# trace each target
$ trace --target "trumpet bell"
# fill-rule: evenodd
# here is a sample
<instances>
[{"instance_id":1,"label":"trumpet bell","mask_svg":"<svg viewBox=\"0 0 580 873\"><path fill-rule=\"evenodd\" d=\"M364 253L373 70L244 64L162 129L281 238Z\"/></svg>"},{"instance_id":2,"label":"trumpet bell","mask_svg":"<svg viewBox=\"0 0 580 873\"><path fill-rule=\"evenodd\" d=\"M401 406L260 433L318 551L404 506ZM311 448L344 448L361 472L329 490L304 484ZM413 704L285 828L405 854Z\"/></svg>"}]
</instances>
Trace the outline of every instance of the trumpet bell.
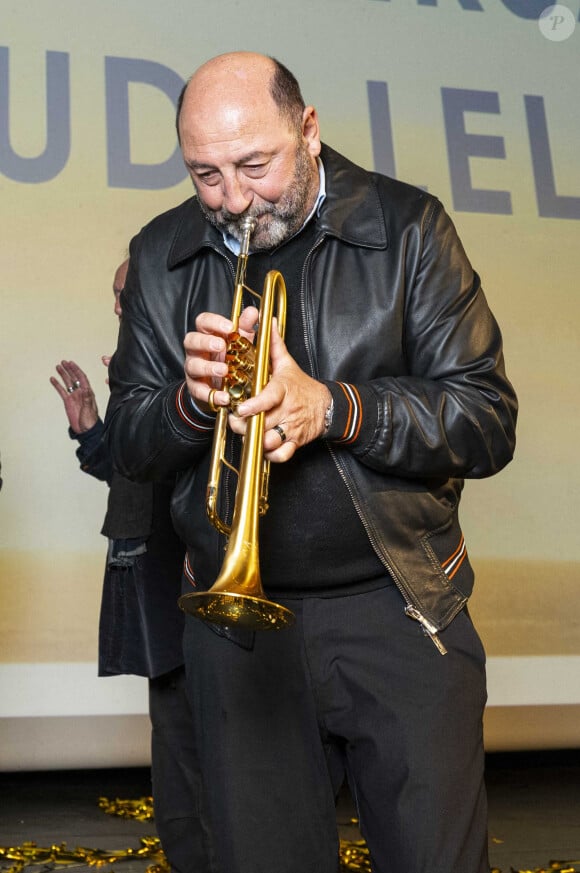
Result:
<instances>
[{"instance_id":1,"label":"trumpet bell","mask_svg":"<svg viewBox=\"0 0 580 873\"><path fill-rule=\"evenodd\" d=\"M207 591L190 593L180 596L178 603L181 610L206 622L229 627L237 627L253 630L278 630L293 625L296 617L289 609L265 598L232 592Z\"/></svg>"},{"instance_id":2,"label":"trumpet bell","mask_svg":"<svg viewBox=\"0 0 580 873\"><path fill-rule=\"evenodd\" d=\"M185 612L207 622L230 627L238 627L253 630L278 630L293 625L296 617L289 609L268 599L265 595L260 575L257 533L248 538L246 526L243 522L233 526L233 532L228 542L221 573L208 591L196 591L182 595L178 601L179 607ZM256 524L256 513L252 511L252 521ZM245 509L241 516L246 515ZM250 426L251 431L255 424Z\"/></svg>"}]
</instances>

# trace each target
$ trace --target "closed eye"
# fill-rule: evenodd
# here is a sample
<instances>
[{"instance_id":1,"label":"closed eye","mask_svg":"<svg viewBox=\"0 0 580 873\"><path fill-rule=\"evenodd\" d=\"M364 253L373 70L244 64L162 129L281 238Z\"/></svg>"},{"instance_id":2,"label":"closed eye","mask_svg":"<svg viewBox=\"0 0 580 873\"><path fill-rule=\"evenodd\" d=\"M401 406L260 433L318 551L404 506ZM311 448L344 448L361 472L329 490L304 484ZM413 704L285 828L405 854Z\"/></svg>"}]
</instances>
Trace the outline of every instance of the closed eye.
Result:
<instances>
[{"instance_id":1,"label":"closed eye","mask_svg":"<svg viewBox=\"0 0 580 873\"><path fill-rule=\"evenodd\" d=\"M269 166L269 162L264 162L262 163L244 164L242 168L243 172L248 176L252 178L259 178L265 175L268 170Z\"/></svg>"},{"instance_id":2,"label":"closed eye","mask_svg":"<svg viewBox=\"0 0 580 873\"><path fill-rule=\"evenodd\" d=\"M220 180L220 176L219 172L215 171L195 172L194 173L196 180L205 185L212 186L218 184Z\"/></svg>"}]
</instances>

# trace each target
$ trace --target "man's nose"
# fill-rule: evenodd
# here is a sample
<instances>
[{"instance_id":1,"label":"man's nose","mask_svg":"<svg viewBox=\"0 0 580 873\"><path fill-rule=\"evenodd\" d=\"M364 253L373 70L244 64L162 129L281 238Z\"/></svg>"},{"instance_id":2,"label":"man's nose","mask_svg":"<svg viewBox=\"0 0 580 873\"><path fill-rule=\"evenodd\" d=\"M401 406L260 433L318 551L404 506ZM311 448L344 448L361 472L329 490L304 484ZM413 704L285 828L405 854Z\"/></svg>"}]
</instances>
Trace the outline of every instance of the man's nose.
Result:
<instances>
[{"instance_id":1,"label":"man's nose","mask_svg":"<svg viewBox=\"0 0 580 873\"><path fill-rule=\"evenodd\" d=\"M232 175L231 177L224 181L223 196L223 205L227 211L234 215L239 215L246 211L253 199L253 193L236 175Z\"/></svg>"}]
</instances>

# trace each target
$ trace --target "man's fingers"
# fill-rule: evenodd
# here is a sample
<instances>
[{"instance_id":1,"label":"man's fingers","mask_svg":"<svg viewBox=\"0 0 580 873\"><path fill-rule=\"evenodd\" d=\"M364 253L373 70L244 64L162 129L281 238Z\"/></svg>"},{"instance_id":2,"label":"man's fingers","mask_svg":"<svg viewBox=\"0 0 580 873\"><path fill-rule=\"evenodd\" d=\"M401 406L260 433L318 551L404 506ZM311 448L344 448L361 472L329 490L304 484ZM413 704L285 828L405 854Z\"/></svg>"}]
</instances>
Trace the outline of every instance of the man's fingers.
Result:
<instances>
[{"instance_id":1,"label":"man's fingers","mask_svg":"<svg viewBox=\"0 0 580 873\"><path fill-rule=\"evenodd\" d=\"M225 338L211 334L207 334L197 331L186 334L184 341L184 348L187 355L209 358L216 358L225 354L226 346L226 342Z\"/></svg>"},{"instance_id":2,"label":"man's fingers","mask_svg":"<svg viewBox=\"0 0 580 873\"><path fill-rule=\"evenodd\" d=\"M58 373L66 387L72 384L74 380L74 376L69 372L68 366L68 362L63 361L55 366Z\"/></svg>"},{"instance_id":3,"label":"man's fingers","mask_svg":"<svg viewBox=\"0 0 580 873\"><path fill-rule=\"evenodd\" d=\"M211 360L192 355L186 357L184 368L187 377L192 380L203 382L208 387L216 387L220 385L223 378L227 375L228 369L227 365L223 362Z\"/></svg>"},{"instance_id":4,"label":"man's fingers","mask_svg":"<svg viewBox=\"0 0 580 873\"><path fill-rule=\"evenodd\" d=\"M291 459L296 452L297 446L292 440L287 440L271 450L267 450L265 441L264 448L264 459L273 463L283 463Z\"/></svg>"},{"instance_id":5,"label":"man's fingers","mask_svg":"<svg viewBox=\"0 0 580 873\"><path fill-rule=\"evenodd\" d=\"M286 385L281 379L272 379L266 385L262 391L256 397L252 397L244 401L239 407L238 412L240 417L245 418L256 414L263 411L267 413L271 410L275 409L281 405L286 395L287 391Z\"/></svg>"},{"instance_id":6,"label":"man's fingers","mask_svg":"<svg viewBox=\"0 0 580 873\"><path fill-rule=\"evenodd\" d=\"M90 384L88 378L83 370L73 361L67 361L68 372L72 375L74 382L79 382L81 387L90 387Z\"/></svg>"},{"instance_id":7,"label":"man's fingers","mask_svg":"<svg viewBox=\"0 0 580 873\"><path fill-rule=\"evenodd\" d=\"M50 377L50 382L58 393L63 401L67 400L68 393L62 386L60 382L56 379L54 377Z\"/></svg>"},{"instance_id":8,"label":"man's fingers","mask_svg":"<svg viewBox=\"0 0 580 873\"><path fill-rule=\"evenodd\" d=\"M231 320L225 317L215 313L204 312L199 314L196 318L195 323L197 333L208 335L213 335L220 336L224 338L231 332L233 326Z\"/></svg>"},{"instance_id":9,"label":"man's fingers","mask_svg":"<svg viewBox=\"0 0 580 873\"><path fill-rule=\"evenodd\" d=\"M239 319L239 329L250 337L255 333L260 311L254 306L249 306L241 312Z\"/></svg>"}]
</instances>

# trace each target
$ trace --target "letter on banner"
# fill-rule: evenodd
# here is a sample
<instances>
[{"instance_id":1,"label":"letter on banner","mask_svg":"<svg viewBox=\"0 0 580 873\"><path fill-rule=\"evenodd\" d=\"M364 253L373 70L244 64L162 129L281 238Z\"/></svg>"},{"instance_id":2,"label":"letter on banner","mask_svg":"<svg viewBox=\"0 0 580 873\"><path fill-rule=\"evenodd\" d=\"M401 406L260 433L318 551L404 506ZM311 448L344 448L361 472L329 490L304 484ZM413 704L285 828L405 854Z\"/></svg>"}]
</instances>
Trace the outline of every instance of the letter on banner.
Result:
<instances>
[{"instance_id":1,"label":"letter on banner","mask_svg":"<svg viewBox=\"0 0 580 873\"><path fill-rule=\"evenodd\" d=\"M12 180L22 183L40 183L49 181L58 175L67 163L70 152L70 104L69 57L67 53L46 51L46 144L43 152L36 157L26 157L19 155L13 150L10 139L10 98L9 75L9 51L7 47L0 47L0 172Z\"/></svg>"},{"instance_id":2,"label":"letter on banner","mask_svg":"<svg viewBox=\"0 0 580 873\"><path fill-rule=\"evenodd\" d=\"M112 187L143 189L163 189L177 184L187 176L178 145L165 161L154 164L133 163L131 159L130 130L129 83L139 83L149 85L159 89L167 95L176 107L179 94L185 82L172 70L161 64L147 60L113 57L105 57L107 129L108 184Z\"/></svg>"},{"instance_id":3,"label":"letter on banner","mask_svg":"<svg viewBox=\"0 0 580 873\"><path fill-rule=\"evenodd\" d=\"M458 0L459 4L463 9L475 11L484 11L479 0ZM431 6L438 6L438 0L417 0L418 5Z\"/></svg>"},{"instance_id":4,"label":"letter on banner","mask_svg":"<svg viewBox=\"0 0 580 873\"><path fill-rule=\"evenodd\" d=\"M388 87L386 82L368 80L367 85L367 95L369 107L374 167L374 171L396 178L396 173L392 129L389 102Z\"/></svg>"},{"instance_id":5,"label":"letter on banner","mask_svg":"<svg viewBox=\"0 0 580 873\"><path fill-rule=\"evenodd\" d=\"M505 159L504 139L496 136L469 134L465 131L464 112L499 113L499 97L497 92L492 92L447 88L441 88L447 140L448 156L454 208L459 211L490 213L495 214L511 214L512 210L510 193L502 190L491 190L472 188L469 163L469 157L479 157Z\"/></svg>"},{"instance_id":6,"label":"letter on banner","mask_svg":"<svg viewBox=\"0 0 580 873\"><path fill-rule=\"evenodd\" d=\"M580 196L568 196L556 194L555 180L543 97L539 96L524 95L524 100L527 118L538 209L539 215L543 217L573 219L580 219Z\"/></svg>"},{"instance_id":7,"label":"letter on banner","mask_svg":"<svg viewBox=\"0 0 580 873\"><path fill-rule=\"evenodd\" d=\"M484 11L484 10L479 0L458 0L459 4L463 9L473 11ZM417 0L418 5L431 6L438 6L438 0Z\"/></svg>"},{"instance_id":8,"label":"letter on banner","mask_svg":"<svg viewBox=\"0 0 580 873\"><path fill-rule=\"evenodd\" d=\"M503 5L512 13L523 19L534 20L538 20L545 9L550 6L556 4L559 0L502 0Z\"/></svg>"}]
</instances>

